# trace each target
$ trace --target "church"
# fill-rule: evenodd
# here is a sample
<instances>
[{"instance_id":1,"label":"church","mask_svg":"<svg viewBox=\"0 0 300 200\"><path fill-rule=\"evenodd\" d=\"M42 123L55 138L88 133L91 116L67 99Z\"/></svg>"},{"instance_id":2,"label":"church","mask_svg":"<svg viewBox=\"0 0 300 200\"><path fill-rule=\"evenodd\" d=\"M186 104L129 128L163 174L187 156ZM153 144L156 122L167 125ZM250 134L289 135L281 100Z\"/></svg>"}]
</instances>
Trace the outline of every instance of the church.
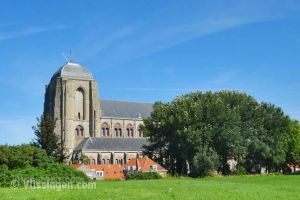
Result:
<instances>
[{"instance_id":1,"label":"church","mask_svg":"<svg viewBox=\"0 0 300 200\"><path fill-rule=\"evenodd\" d=\"M55 133L60 137L64 144L68 155L71 162L83 155L87 156L90 164L99 164L103 165L110 164L118 164L122 165L142 154L143 146L147 144L147 140L144 136L141 127L143 124L143 119L149 117L153 109L152 103L143 103L122 101L106 100L100 100L99 96L98 81L94 80L91 72L74 61L68 61L53 74L48 85L46 85L45 90L44 113L57 119L56 124Z\"/></svg>"}]
</instances>

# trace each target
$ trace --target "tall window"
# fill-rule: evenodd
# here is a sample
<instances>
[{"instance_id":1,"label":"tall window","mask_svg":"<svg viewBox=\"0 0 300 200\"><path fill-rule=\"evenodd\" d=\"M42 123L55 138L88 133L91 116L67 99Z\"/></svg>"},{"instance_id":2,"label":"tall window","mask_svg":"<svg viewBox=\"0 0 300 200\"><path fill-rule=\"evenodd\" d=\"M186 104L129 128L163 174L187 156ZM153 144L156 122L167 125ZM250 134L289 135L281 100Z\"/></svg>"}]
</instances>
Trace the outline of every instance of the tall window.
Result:
<instances>
[{"instance_id":1,"label":"tall window","mask_svg":"<svg viewBox=\"0 0 300 200\"><path fill-rule=\"evenodd\" d=\"M76 136L80 136L83 137L84 135L84 130L82 126L80 125L78 125L75 130L75 132Z\"/></svg>"},{"instance_id":2,"label":"tall window","mask_svg":"<svg viewBox=\"0 0 300 200\"><path fill-rule=\"evenodd\" d=\"M75 93L75 118L78 120L84 120L84 92L82 88L78 88Z\"/></svg>"},{"instance_id":3,"label":"tall window","mask_svg":"<svg viewBox=\"0 0 300 200\"><path fill-rule=\"evenodd\" d=\"M138 132L139 137L143 137L143 133L142 128L141 130L139 127Z\"/></svg>"},{"instance_id":4,"label":"tall window","mask_svg":"<svg viewBox=\"0 0 300 200\"><path fill-rule=\"evenodd\" d=\"M109 123L104 122L101 126L101 127L102 136L110 136L110 128L108 124Z\"/></svg>"},{"instance_id":5,"label":"tall window","mask_svg":"<svg viewBox=\"0 0 300 200\"><path fill-rule=\"evenodd\" d=\"M122 131L121 126L118 122L116 125L115 123L114 130L115 137L122 137Z\"/></svg>"},{"instance_id":6,"label":"tall window","mask_svg":"<svg viewBox=\"0 0 300 200\"><path fill-rule=\"evenodd\" d=\"M127 137L134 137L134 130L132 124L128 124L126 128L127 133Z\"/></svg>"}]
</instances>

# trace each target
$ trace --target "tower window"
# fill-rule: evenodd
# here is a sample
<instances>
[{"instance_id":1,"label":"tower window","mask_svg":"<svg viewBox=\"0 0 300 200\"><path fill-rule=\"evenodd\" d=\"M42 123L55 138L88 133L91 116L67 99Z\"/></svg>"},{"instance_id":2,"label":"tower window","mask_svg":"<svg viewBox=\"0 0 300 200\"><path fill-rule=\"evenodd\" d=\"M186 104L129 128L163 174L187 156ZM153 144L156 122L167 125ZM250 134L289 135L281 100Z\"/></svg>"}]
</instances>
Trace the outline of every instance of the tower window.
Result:
<instances>
[{"instance_id":1,"label":"tower window","mask_svg":"<svg viewBox=\"0 0 300 200\"><path fill-rule=\"evenodd\" d=\"M76 136L80 136L83 137L84 135L84 128L80 125L78 125L75 130L75 131Z\"/></svg>"},{"instance_id":2,"label":"tower window","mask_svg":"<svg viewBox=\"0 0 300 200\"><path fill-rule=\"evenodd\" d=\"M78 88L75 92L75 118L78 120L84 120L84 90L82 88Z\"/></svg>"}]
</instances>

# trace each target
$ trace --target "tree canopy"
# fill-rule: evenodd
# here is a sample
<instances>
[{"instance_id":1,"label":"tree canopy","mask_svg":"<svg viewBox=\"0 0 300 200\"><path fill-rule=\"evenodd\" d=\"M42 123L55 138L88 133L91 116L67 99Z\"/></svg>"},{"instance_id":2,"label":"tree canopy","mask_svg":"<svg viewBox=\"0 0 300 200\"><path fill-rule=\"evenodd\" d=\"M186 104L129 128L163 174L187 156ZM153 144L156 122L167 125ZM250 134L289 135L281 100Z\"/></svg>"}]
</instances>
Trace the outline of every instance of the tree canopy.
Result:
<instances>
[{"instance_id":1,"label":"tree canopy","mask_svg":"<svg viewBox=\"0 0 300 200\"><path fill-rule=\"evenodd\" d=\"M203 176L213 171L218 171L227 174L231 173L228 162L230 160L236 161L237 165L236 170L243 168L249 172L258 171L263 167L270 172L284 169L285 163L290 162L296 163L299 159L299 146L300 130L298 121L293 121L278 107L272 104L263 102L259 102L247 94L233 91L223 91L219 92L196 92L179 97L168 103L156 102L151 117L145 120L145 133L149 137L150 143L146 148L145 153L162 164L174 174L189 174L193 176Z\"/></svg>"}]
</instances>

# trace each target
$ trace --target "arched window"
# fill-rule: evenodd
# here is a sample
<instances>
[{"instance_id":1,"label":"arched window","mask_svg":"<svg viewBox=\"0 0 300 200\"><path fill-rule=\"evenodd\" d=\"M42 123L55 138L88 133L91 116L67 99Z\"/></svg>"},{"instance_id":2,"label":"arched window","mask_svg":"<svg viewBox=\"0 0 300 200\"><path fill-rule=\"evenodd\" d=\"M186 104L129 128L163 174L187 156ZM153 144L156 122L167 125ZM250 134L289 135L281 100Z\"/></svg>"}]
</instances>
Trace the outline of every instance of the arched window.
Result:
<instances>
[{"instance_id":1,"label":"arched window","mask_svg":"<svg viewBox=\"0 0 300 200\"><path fill-rule=\"evenodd\" d=\"M84 92L82 88L78 88L75 93L75 119L80 120L84 120Z\"/></svg>"},{"instance_id":2,"label":"arched window","mask_svg":"<svg viewBox=\"0 0 300 200\"><path fill-rule=\"evenodd\" d=\"M84 128L80 125L78 125L75 130L76 137L77 136L83 137L84 135Z\"/></svg>"},{"instance_id":3,"label":"arched window","mask_svg":"<svg viewBox=\"0 0 300 200\"><path fill-rule=\"evenodd\" d=\"M127 137L134 137L134 130L132 124L128 124L126 127L127 135Z\"/></svg>"},{"instance_id":4,"label":"arched window","mask_svg":"<svg viewBox=\"0 0 300 200\"><path fill-rule=\"evenodd\" d=\"M138 135L139 137L143 137L144 133L143 135L143 127L144 126L140 125L138 127Z\"/></svg>"},{"instance_id":5,"label":"arched window","mask_svg":"<svg viewBox=\"0 0 300 200\"><path fill-rule=\"evenodd\" d=\"M138 131L139 137L143 137L143 130L142 129L138 129Z\"/></svg>"},{"instance_id":6,"label":"arched window","mask_svg":"<svg viewBox=\"0 0 300 200\"><path fill-rule=\"evenodd\" d=\"M120 124L118 122L116 125L115 123L114 130L115 137L122 137L122 129Z\"/></svg>"},{"instance_id":7,"label":"arched window","mask_svg":"<svg viewBox=\"0 0 300 200\"><path fill-rule=\"evenodd\" d=\"M101 127L102 136L110 136L110 128L108 124L109 123L104 122L101 126Z\"/></svg>"}]
</instances>

